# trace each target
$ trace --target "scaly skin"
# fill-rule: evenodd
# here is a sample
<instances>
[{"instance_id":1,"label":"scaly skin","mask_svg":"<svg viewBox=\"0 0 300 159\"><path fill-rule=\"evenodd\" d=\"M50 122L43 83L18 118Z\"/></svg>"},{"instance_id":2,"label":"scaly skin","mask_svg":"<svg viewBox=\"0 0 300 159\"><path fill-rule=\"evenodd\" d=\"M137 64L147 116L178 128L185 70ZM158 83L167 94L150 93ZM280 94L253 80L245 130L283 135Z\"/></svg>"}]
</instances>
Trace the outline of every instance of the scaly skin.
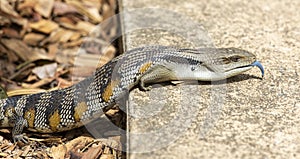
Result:
<instances>
[{"instance_id":1,"label":"scaly skin","mask_svg":"<svg viewBox=\"0 0 300 159\"><path fill-rule=\"evenodd\" d=\"M260 63L257 62L255 55L244 50L233 48L227 48L181 49L163 46L151 46L134 49L114 59L102 67L97 69L94 75L68 88L42 93L11 97L0 100L0 127L12 127L12 133L14 141L26 141L21 134L24 128L34 132L47 133L58 132L70 130L79 127L103 113L102 109L106 109L112 106L127 92L131 90L134 86L139 85L141 89L148 90L151 88L150 84L167 81L178 80L198 80L211 81L224 79L239 74L248 70L257 65L261 70L263 75L263 69Z\"/></svg>"}]
</instances>

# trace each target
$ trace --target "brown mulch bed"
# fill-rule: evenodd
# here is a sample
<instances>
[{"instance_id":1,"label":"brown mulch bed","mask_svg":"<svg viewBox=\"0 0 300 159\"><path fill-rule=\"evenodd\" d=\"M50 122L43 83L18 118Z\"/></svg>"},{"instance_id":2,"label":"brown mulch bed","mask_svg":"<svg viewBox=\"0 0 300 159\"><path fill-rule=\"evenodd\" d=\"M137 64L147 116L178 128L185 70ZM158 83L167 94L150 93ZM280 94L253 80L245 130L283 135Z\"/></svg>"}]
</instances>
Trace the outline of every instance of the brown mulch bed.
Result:
<instances>
[{"instance_id":1,"label":"brown mulch bed","mask_svg":"<svg viewBox=\"0 0 300 159\"><path fill-rule=\"evenodd\" d=\"M100 29L94 29L102 22L115 14L117 6L116 0L4 0L0 0L0 84L7 92L8 96L36 93L46 91L69 87L88 76L92 74L96 67L101 66L113 58L117 51L116 47L108 42L116 38L117 30L117 21L113 20ZM118 134L118 129L111 130L104 127L101 138L94 138L85 128L81 128L67 132L55 134L39 134L26 131L26 133L30 139L29 144L17 143L13 143L11 138L10 129L0 129L0 158L124 158L122 152L122 144L123 137ZM105 114L119 127L124 128L124 114L116 107Z\"/></svg>"}]
</instances>

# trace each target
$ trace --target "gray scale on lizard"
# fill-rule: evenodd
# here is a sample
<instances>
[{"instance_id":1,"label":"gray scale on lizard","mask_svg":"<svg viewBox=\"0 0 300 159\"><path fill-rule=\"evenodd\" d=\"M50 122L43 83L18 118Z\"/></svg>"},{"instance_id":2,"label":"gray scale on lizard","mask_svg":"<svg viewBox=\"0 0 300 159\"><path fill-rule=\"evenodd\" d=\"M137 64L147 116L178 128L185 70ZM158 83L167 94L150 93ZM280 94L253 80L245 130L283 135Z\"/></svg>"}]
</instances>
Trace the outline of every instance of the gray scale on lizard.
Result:
<instances>
[{"instance_id":1,"label":"gray scale on lizard","mask_svg":"<svg viewBox=\"0 0 300 159\"><path fill-rule=\"evenodd\" d=\"M138 86L143 90L149 90L151 84L168 81L179 80L194 80L211 81L220 80L237 75L250 69L254 66L259 67L264 76L264 71L262 66L256 59L255 55L244 50L235 48L215 48L187 49L163 46L150 46L133 49L122 55L115 58L102 67L98 68L92 76L68 88L42 93L12 97L0 100L0 127L13 127L12 133L15 141L19 140L24 141L22 134L23 128L27 128L28 130L43 133L49 133L65 131L82 126L84 123L88 122L101 114L104 108L106 109L114 105L125 93Z\"/></svg>"}]
</instances>

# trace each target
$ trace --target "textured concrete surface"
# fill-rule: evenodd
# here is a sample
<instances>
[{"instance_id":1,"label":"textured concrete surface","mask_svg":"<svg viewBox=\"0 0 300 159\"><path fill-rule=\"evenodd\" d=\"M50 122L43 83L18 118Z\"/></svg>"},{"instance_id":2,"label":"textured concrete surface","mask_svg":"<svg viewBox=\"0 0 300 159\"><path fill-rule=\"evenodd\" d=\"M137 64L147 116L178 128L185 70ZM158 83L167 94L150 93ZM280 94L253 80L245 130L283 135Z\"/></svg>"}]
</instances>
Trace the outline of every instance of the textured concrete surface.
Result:
<instances>
[{"instance_id":1,"label":"textured concrete surface","mask_svg":"<svg viewBox=\"0 0 300 159\"><path fill-rule=\"evenodd\" d=\"M145 12L134 18L127 15L122 18L125 31L131 30L126 35L123 42L126 50L139 46L152 44L171 45L178 45L184 47L195 47L215 45L217 47L236 47L245 49L255 53L266 69L265 79L259 80L259 70L255 68L243 74L227 80L226 83L211 84L194 82L187 85L181 84L174 86L158 87L149 92L133 91L130 96L128 126L128 151L128 158L275 158L300 158L300 90L299 86L300 60L300 0L270 0L262 1L230 0L226 1L216 0L188 0L184 1L166 0L162 1L156 0L122 0L120 8L124 11L136 8L154 7L160 10L168 9L191 19L191 21L202 25L204 29L199 36L206 39L199 42L196 34L188 34L195 31L196 26L192 26L177 15L173 16L166 14L173 26L159 26L162 28L149 28L141 27L137 30L133 30L135 23L146 24L144 17L161 12ZM183 26L186 32L165 29L179 26ZM165 15L160 15L156 17L164 19ZM157 22L154 17L150 24ZM206 29L208 37L204 35Z\"/></svg>"}]
</instances>

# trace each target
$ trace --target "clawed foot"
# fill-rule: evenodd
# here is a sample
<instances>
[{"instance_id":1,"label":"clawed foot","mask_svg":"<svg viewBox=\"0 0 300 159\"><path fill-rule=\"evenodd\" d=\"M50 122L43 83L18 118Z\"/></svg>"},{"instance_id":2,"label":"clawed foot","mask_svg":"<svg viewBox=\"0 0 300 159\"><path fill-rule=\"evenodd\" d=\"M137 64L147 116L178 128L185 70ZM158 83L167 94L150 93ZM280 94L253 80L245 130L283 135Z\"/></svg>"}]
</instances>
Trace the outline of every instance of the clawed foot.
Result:
<instances>
[{"instance_id":1,"label":"clawed foot","mask_svg":"<svg viewBox=\"0 0 300 159\"><path fill-rule=\"evenodd\" d=\"M19 135L14 135L13 138L14 143L18 142L22 142L26 144L28 143L29 139L25 134L17 134Z\"/></svg>"}]
</instances>

